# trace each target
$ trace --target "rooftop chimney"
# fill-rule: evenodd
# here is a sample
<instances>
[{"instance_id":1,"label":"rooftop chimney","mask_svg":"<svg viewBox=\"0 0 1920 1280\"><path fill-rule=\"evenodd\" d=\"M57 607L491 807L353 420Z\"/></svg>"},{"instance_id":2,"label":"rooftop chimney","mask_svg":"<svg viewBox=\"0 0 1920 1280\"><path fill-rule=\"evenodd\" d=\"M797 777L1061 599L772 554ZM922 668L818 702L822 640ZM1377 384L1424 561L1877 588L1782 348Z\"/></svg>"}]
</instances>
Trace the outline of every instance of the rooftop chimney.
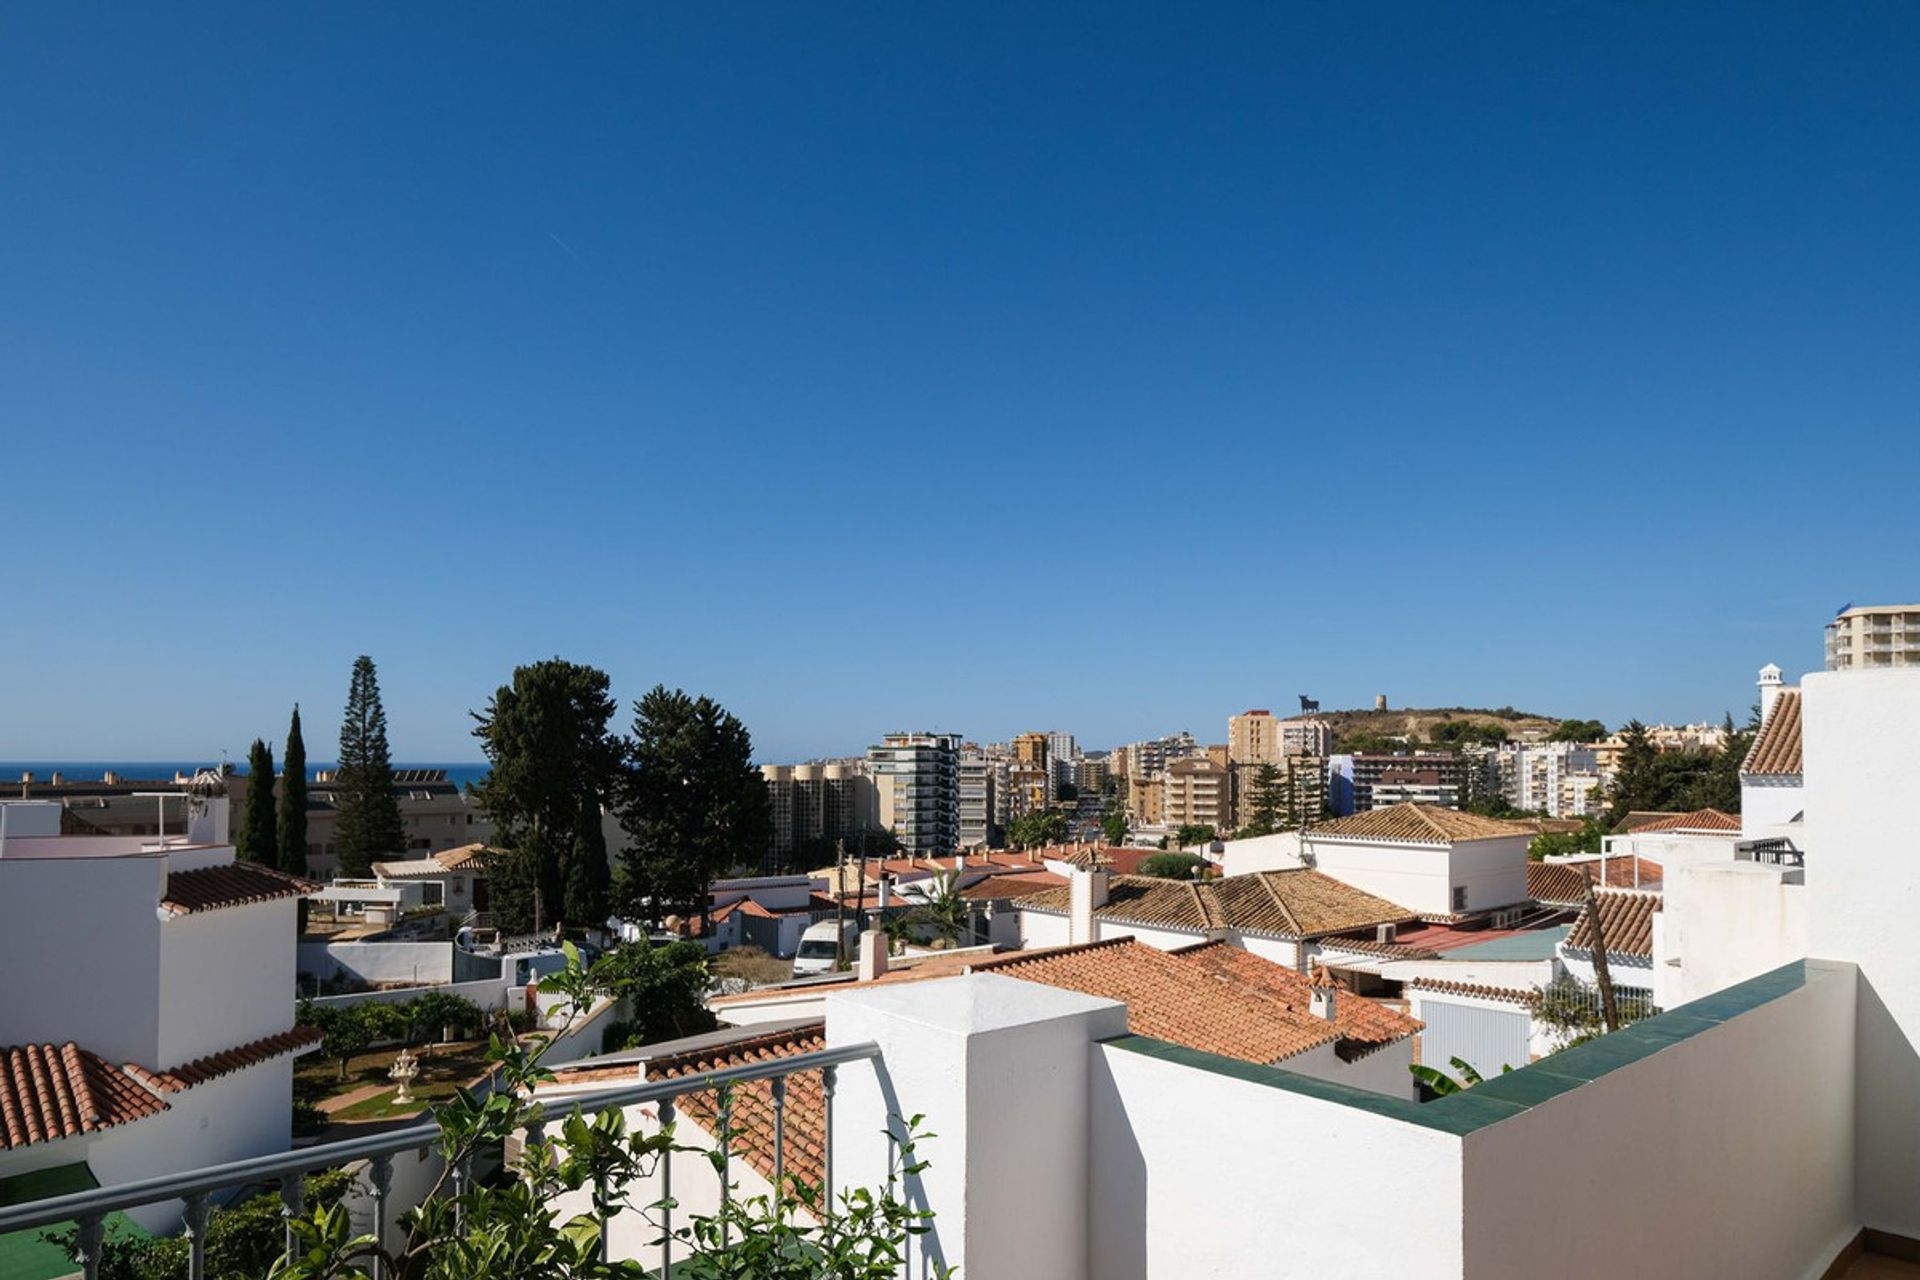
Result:
<instances>
[{"instance_id":1,"label":"rooftop chimney","mask_svg":"<svg viewBox=\"0 0 1920 1280\"><path fill-rule=\"evenodd\" d=\"M1069 942L1074 945L1096 941L1095 912L1108 903L1109 875L1105 869L1076 869L1070 873L1070 919Z\"/></svg>"},{"instance_id":2,"label":"rooftop chimney","mask_svg":"<svg viewBox=\"0 0 1920 1280\"><path fill-rule=\"evenodd\" d=\"M1311 1012L1316 1017L1332 1022L1336 1020L1337 986L1331 973L1323 966L1316 966L1311 980Z\"/></svg>"},{"instance_id":3,"label":"rooftop chimney","mask_svg":"<svg viewBox=\"0 0 1920 1280\"><path fill-rule=\"evenodd\" d=\"M62 785L63 781L63 774L59 771L54 771L51 775L51 781L54 786Z\"/></svg>"},{"instance_id":4,"label":"rooftop chimney","mask_svg":"<svg viewBox=\"0 0 1920 1280\"><path fill-rule=\"evenodd\" d=\"M1771 663L1761 669L1758 680L1760 714L1762 725L1766 722L1783 687L1781 668Z\"/></svg>"},{"instance_id":5,"label":"rooftop chimney","mask_svg":"<svg viewBox=\"0 0 1920 1280\"><path fill-rule=\"evenodd\" d=\"M860 935L856 977L859 982L871 982L887 972L888 964L888 938L882 929L868 929Z\"/></svg>"},{"instance_id":6,"label":"rooftop chimney","mask_svg":"<svg viewBox=\"0 0 1920 1280\"><path fill-rule=\"evenodd\" d=\"M24 784L32 784L35 780L35 774L31 771L23 771L20 781Z\"/></svg>"},{"instance_id":7,"label":"rooftop chimney","mask_svg":"<svg viewBox=\"0 0 1920 1280\"><path fill-rule=\"evenodd\" d=\"M891 903L891 892L892 878L890 874L882 873L878 879L877 894L877 903L879 912L883 918Z\"/></svg>"}]
</instances>

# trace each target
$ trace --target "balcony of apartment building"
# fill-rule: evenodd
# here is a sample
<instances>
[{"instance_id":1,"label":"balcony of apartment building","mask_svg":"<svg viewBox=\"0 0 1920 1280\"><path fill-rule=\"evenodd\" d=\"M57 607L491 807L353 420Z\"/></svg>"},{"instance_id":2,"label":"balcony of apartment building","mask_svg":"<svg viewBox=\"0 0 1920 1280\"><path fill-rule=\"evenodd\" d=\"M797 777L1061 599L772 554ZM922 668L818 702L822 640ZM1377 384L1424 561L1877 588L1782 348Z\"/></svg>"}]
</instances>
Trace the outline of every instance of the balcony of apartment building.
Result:
<instances>
[{"instance_id":1,"label":"balcony of apartment building","mask_svg":"<svg viewBox=\"0 0 1920 1280\"><path fill-rule=\"evenodd\" d=\"M956 1266L963 1276L1180 1280L1193 1275L1471 1277L1475 1280L1760 1277L1917 1274L1867 1250L1910 1247L1862 1207L1912 1201L1911 1187L1878 1185L1887 1172L1864 1160L1856 1136L1860 1080L1879 1067L1855 1047L1866 991L1852 964L1801 961L1425 1104L1129 1034L1124 1004L987 972L827 995L823 1023L780 1033L787 1050L736 1060L710 1049L698 1071L654 1080L630 1057L631 1083L602 1067L584 1092L549 1099L525 1142L557 1141L564 1113L621 1109L636 1126L680 1121L675 1136L697 1149L652 1173L670 1206L664 1235L616 1217L602 1233L610 1255L664 1275L685 1258L671 1215L759 1193L794 1170L835 1195L885 1182L909 1115L926 1117L905 1195L933 1215L913 1244L912 1276ZM231 1189L282 1186L294 1214L302 1173L336 1166L359 1170L353 1228L399 1244L401 1215L439 1171L429 1158L438 1130L421 1125L257 1159L0 1209L0 1234L79 1224L81 1274L93 1280L108 1217L142 1205L178 1201L184 1223L203 1229L208 1204ZM724 1158L708 1158L717 1122L738 1135ZM205 1229L190 1233L191 1275L204 1275ZM1259 1213L1235 1212L1236 1189L1261 1188Z\"/></svg>"}]
</instances>

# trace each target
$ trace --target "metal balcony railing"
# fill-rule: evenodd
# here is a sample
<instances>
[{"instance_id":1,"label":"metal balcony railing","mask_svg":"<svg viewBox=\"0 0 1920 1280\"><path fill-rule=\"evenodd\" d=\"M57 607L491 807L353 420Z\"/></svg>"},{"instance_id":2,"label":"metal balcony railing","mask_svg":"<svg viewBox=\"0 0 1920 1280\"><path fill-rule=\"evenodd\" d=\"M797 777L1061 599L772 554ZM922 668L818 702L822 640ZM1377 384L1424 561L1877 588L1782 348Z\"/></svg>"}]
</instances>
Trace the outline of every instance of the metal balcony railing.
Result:
<instances>
[{"instance_id":1,"label":"metal balcony railing","mask_svg":"<svg viewBox=\"0 0 1920 1280\"><path fill-rule=\"evenodd\" d=\"M1765 838L1736 843L1735 860L1752 861L1759 864L1804 867L1804 852L1793 846L1791 841L1785 838Z\"/></svg>"},{"instance_id":2,"label":"metal balcony railing","mask_svg":"<svg viewBox=\"0 0 1920 1280\"><path fill-rule=\"evenodd\" d=\"M74 1224L78 1227L75 1262L86 1280L98 1280L106 1217L114 1212L176 1200L184 1201L184 1232L189 1242L189 1280L204 1280L207 1218L215 1192L278 1183L286 1220L302 1215L305 1174L368 1161L376 1238L384 1238L394 1156L432 1149L441 1135L437 1124L427 1123L401 1129L0 1208L0 1234ZM662 1127L673 1121L676 1098L721 1086L763 1080L772 1081L774 1182L777 1187L784 1171L786 1079L794 1073L820 1071L825 1118L822 1204L831 1205L833 1184L832 1119L837 1067L880 1057L878 1045L865 1042L663 1081L625 1086L531 1104L526 1140L529 1145L544 1141L544 1123L579 1110L590 1113L610 1108L657 1103ZM670 1273L672 1262L672 1160L661 1161L663 1216L663 1275ZM464 1194L468 1170L454 1169L450 1180L454 1195ZM720 1181L723 1202L731 1193L723 1148ZM384 1263L377 1253L372 1262L373 1280L386 1280ZM283 1245L291 1253L297 1244L290 1224ZM600 1221L602 1253L606 1248L607 1222Z\"/></svg>"}]
</instances>

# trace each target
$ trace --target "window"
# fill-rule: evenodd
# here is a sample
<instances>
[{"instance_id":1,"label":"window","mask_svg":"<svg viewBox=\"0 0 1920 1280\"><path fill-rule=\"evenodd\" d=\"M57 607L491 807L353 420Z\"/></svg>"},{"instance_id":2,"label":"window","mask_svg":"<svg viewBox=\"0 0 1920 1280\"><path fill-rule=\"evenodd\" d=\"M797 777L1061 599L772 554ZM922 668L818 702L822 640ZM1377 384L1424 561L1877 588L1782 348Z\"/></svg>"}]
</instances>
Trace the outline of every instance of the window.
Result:
<instances>
[{"instance_id":1,"label":"window","mask_svg":"<svg viewBox=\"0 0 1920 1280\"><path fill-rule=\"evenodd\" d=\"M1455 886L1452 890L1452 909L1456 912L1466 911L1467 906L1467 889L1463 886Z\"/></svg>"}]
</instances>

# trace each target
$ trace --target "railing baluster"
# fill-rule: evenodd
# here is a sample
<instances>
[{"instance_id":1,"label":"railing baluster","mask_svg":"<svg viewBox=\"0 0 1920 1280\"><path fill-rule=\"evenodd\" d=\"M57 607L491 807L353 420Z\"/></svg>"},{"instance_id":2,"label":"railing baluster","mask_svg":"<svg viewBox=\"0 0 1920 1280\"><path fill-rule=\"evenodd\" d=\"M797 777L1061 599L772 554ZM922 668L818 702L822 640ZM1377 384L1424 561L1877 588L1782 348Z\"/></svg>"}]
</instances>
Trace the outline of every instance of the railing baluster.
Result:
<instances>
[{"instance_id":1,"label":"railing baluster","mask_svg":"<svg viewBox=\"0 0 1920 1280\"><path fill-rule=\"evenodd\" d=\"M773 1183L777 1199L783 1182L784 1168L784 1122L787 1088L787 1076L778 1076L771 1081L774 1129L774 1174Z\"/></svg>"},{"instance_id":2,"label":"railing baluster","mask_svg":"<svg viewBox=\"0 0 1920 1280\"><path fill-rule=\"evenodd\" d=\"M661 1198L663 1202L662 1217L663 1228L661 1280L670 1280L672 1265L673 1238L672 1193L672 1152L670 1147L661 1155ZM660 1126L663 1132L670 1128L674 1122L675 1112L674 1100L669 1098L660 1102L659 1113Z\"/></svg>"},{"instance_id":3,"label":"railing baluster","mask_svg":"<svg viewBox=\"0 0 1920 1280\"><path fill-rule=\"evenodd\" d=\"M84 1280L98 1280L104 1237L104 1218L98 1214L80 1219L77 1225L75 1260L81 1266Z\"/></svg>"},{"instance_id":4,"label":"railing baluster","mask_svg":"<svg viewBox=\"0 0 1920 1280\"><path fill-rule=\"evenodd\" d=\"M821 1203L822 1212L831 1217L833 1206L833 1108L838 1069L830 1065L821 1068L821 1081L823 1096L823 1113L825 1129L823 1143L823 1179Z\"/></svg>"},{"instance_id":5,"label":"railing baluster","mask_svg":"<svg viewBox=\"0 0 1920 1280\"><path fill-rule=\"evenodd\" d=\"M294 1173L282 1178L280 1189L282 1204L281 1214L284 1228L283 1256L290 1260L297 1250L298 1242L293 1223L304 1214L304 1174Z\"/></svg>"},{"instance_id":6,"label":"railing baluster","mask_svg":"<svg viewBox=\"0 0 1920 1280\"><path fill-rule=\"evenodd\" d=\"M206 1193L196 1193L185 1198L184 1220L189 1249L188 1262L188 1280L205 1280L206 1229L208 1213L208 1202Z\"/></svg>"},{"instance_id":7,"label":"railing baluster","mask_svg":"<svg viewBox=\"0 0 1920 1280\"><path fill-rule=\"evenodd\" d=\"M386 1280L386 1269L384 1260L386 1205L391 1186L393 1169L391 1155L381 1155L373 1158L369 1171L373 1194L373 1237L376 1248L372 1270L373 1280Z\"/></svg>"},{"instance_id":8,"label":"railing baluster","mask_svg":"<svg viewBox=\"0 0 1920 1280\"><path fill-rule=\"evenodd\" d=\"M725 1253L729 1245L729 1227L727 1213L730 1206L730 1159L732 1140L731 1125L732 1103L730 1089L722 1088L720 1096L720 1104L718 1112L718 1132L720 1140L720 1194L721 1202L720 1225L720 1237L721 1253Z\"/></svg>"}]
</instances>

